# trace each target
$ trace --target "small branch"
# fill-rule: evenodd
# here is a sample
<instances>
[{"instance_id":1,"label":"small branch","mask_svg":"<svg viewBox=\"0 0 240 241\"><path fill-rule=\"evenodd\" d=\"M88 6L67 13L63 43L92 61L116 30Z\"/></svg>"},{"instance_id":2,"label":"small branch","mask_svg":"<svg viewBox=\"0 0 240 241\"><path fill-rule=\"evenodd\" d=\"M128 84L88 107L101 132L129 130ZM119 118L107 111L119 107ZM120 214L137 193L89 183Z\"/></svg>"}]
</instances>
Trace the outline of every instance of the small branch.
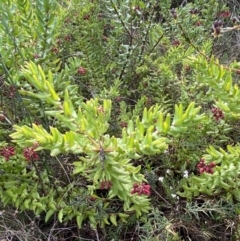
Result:
<instances>
[{"instance_id":1,"label":"small branch","mask_svg":"<svg viewBox=\"0 0 240 241\"><path fill-rule=\"evenodd\" d=\"M42 190L45 196L47 195L47 194L44 187L44 183L40 173L37 166L33 160L32 163L35 169L40 181L41 187L42 185Z\"/></svg>"},{"instance_id":2,"label":"small branch","mask_svg":"<svg viewBox=\"0 0 240 241\"><path fill-rule=\"evenodd\" d=\"M64 168L62 164L58 158L56 157L55 157L59 164L63 170L68 180L69 185L71 182L67 172Z\"/></svg>"},{"instance_id":3,"label":"small branch","mask_svg":"<svg viewBox=\"0 0 240 241\"><path fill-rule=\"evenodd\" d=\"M52 236L54 230L56 225L58 224L58 221L55 221L51 229L50 230L47 240L47 241L51 241L53 237Z\"/></svg>"},{"instance_id":4,"label":"small branch","mask_svg":"<svg viewBox=\"0 0 240 241\"><path fill-rule=\"evenodd\" d=\"M239 227L239 216L236 217L235 228L235 232L237 233L237 237L240 238Z\"/></svg>"},{"instance_id":5,"label":"small branch","mask_svg":"<svg viewBox=\"0 0 240 241\"><path fill-rule=\"evenodd\" d=\"M17 90L17 87L13 80L11 75L8 69L3 60L2 55L0 52L0 60L2 64L3 70L6 76L9 80L11 85L13 85ZM21 103L23 104L21 106L23 111L25 115L26 116L27 116L29 122L32 126L32 123L30 115L26 108L26 107L23 102L22 96L20 95L18 91L16 93L17 100Z\"/></svg>"},{"instance_id":6,"label":"small branch","mask_svg":"<svg viewBox=\"0 0 240 241\"><path fill-rule=\"evenodd\" d=\"M152 53L162 39L164 35L165 34L162 34L157 41L153 47L148 53L148 55Z\"/></svg>"},{"instance_id":7,"label":"small branch","mask_svg":"<svg viewBox=\"0 0 240 241\"><path fill-rule=\"evenodd\" d=\"M150 27L151 27L154 14L154 7L153 7L150 18L149 24L147 28L147 30L142 43L142 46L140 54L139 62L141 62L143 53L145 49L148 35L149 35Z\"/></svg>"},{"instance_id":8,"label":"small branch","mask_svg":"<svg viewBox=\"0 0 240 241\"><path fill-rule=\"evenodd\" d=\"M122 69L120 76L119 75L119 80L123 79L122 78L128 63L128 58L129 60L131 50L132 42L133 38L131 36L130 41L128 52L126 58L126 60Z\"/></svg>"},{"instance_id":9,"label":"small branch","mask_svg":"<svg viewBox=\"0 0 240 241\"><path fill-rule=\"evenodd\" d=\"M126 60L123 67L119 77L119 81L120 80L122 79L126 68L128 63L128 59L129 59L132 48L133 41L132 28L132 21L131 24L131 30L130 32L126 25L123 21L116 7L112 1L112 0L111 1L111 3L118 17L118 18L120 21L122 25L126 31L130 38L129 47L126 58Z\"/></svg>"},{"instance_id":10,"label":"small branch","mask_svg":"<svg viewBox=\"0 0 240 241\"><path fill-rule=\"evenodd\" d=\"M195 46L187 35L185 31L184 31L182 26L180 25L182 24L178 24L178 26L182 32L182 35L189 44L201 55L207 59L208 62L209 60L210 62L211 58L207 56L207 55L202 52ZM225 69L230 71L239 72L240 70L238 69L233 68L225 66L225 65L220 64L215 61L214 60L214 64L220 67L221 66ZM239 29L240 29L240 26L239 26L232 28L232 30ZM226 30L229 31L231 30Z\"/></svg>"},{"instance_id":11,"label":"small branch","mask_svg":"<svg viewBox=\"0 0 240 241\"><path fill-rule=\"evenodd\" d=\"M99 236L97 229L94 229L94 233L95 231L97 241L100 241Z\"/></svg>"},{"instance_id":12,"label":"small branch","mask_svg":"<svg viewBox=\"0 0 240 241\"><path fill-rule=\"evenodd\" d=\"M52 185L56 191L56 192L59 196L59 192L57 187L54 181L54 177L51 175L51 171L47 161L45 160L47 159L44 159L43 164L44 167L47 172L48 176L49 177L52 184Z\"/></svg>"},{"instance_id":13,"label":"small branch","mask_svg":"<svg viewBox=\"0 0 240 241\"><path fill-rule=\"evenodd\" d=\"M130 32L125 24L122 19L115 5L112 0L111 1L111 3L114 9L114 10L116 13L118 17L118 18L120 21L122 25L125 29L129 36L132 37L131 33Z\"/></svg>"},{"instance_id":14,"label":"small branch","mask_svg":"<svg viewBox=\"0 0 240 241\"><path fill-rule=\"evenodd\" d=\"M172 206L169 202L160 195L156 190L152 188L153 191L165 202L168 206Z\"/></svg>"}]
</instances>

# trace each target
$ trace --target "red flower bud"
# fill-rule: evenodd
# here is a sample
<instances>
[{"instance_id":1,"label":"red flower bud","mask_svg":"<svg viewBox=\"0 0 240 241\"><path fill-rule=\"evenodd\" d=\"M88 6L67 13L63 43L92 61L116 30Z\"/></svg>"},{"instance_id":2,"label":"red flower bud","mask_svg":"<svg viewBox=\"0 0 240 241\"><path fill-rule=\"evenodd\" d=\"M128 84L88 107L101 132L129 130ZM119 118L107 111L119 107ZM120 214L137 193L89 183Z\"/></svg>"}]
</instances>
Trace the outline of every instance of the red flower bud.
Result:
<instances>
[{"instance_id":1,"label":"red flower bud","mask_svg":"<svg viewBox=\"0 0 240 241\"><path fill-rule=\"evenodd\" d=\"M145 183L140 184L136 184L136 182L133 186L133 188L131 192L131 194L133 194L137 193L139 195L145 195L149 196L151 194L150 189L151 189L150 185L144 184Z\"/></svg>"},{"instance_id":2,"label":"red flower bud","mask_svg":"<svg viewBox=\"0 0 240 241\"><path fill-rule=\"evenodd\" d=\"M219 122L219 120L224 118L224 114L222 110L218 108L212 108L211 111L213 115L213 116L217 122L218 120Z\"/></svg>"},{"instance_id":3,"label":"red flower bud","mask_svg":"<svg viewBox=\"0 0 240 241\"><path fill-rule=\"evenodd\" d=\"M89 14L85 14L87 15L84 15L83 19L85 20L89 20L90 19L90 15Z\"/></svg>"},{"instance_id":4,"label":"red flower bud","mask_svg":"<svg viewBox=\"0 0 240 241\"><path fill-rule=\"evenodd\" d=\"M24 148L23 154L26 160L29 161L38 160L39 158L39 157L36 151L35 150L36 146L37 147L36 145L32 147L28 147Z\"/></svg>"},{"instance_id":5,"label":"red flower bud","mask_svg":"<svg viewBox=\"0 0 240 241\"><path fill-rule=\"evenodd\" d=\"M201 159L197 165L198 166L196 166L200 174L202 174L204 172L208 173L213 174L214 171L213 168L216 167L216 164L213 162L209 164L206 164L204 159Z\"/></svg>"},{"instance_id":6,"label":"red flower bud","mask_svg":"<svg viewBox=\"0 0 240 241\"><path fill-rule=\"evenodd\" d=\"M127 127L127 123L125 122L121 122L120 125L122 128Z\"/></svg>"},{"instance_id":7,"label":"red flower bud","mask_svg":"<svg viewBox=\"0 0 240 241\"><path fill-rule=\"evenodd\" d=\"M82 67L79 67L78 70L78 74L83 75L87 74L86 73L86 69Z\"/></svg>"},{"instance_id":8,"label":"red flower bud","mask_svg":"<svg viewBox=\"0 0 240 241\"><path fill-rule=\"evenodd\" d=\"M4 158L5 156L5 160L8 161L10 157L15 155L15 148L10 146L6 146L8 147L4 147L0 152L0 156L1 154Z\"/></svg>"},{"instance_id":9,"label":"red flower bud","mask_svg":"<svg viewBox=\"0 0 240 241\"><path fill-rule=\"evenodd\" d=\"M100 189L110 189L112 185L113 184L109 181L104 181L100 183Z\"/></svg>"}]
</instances>

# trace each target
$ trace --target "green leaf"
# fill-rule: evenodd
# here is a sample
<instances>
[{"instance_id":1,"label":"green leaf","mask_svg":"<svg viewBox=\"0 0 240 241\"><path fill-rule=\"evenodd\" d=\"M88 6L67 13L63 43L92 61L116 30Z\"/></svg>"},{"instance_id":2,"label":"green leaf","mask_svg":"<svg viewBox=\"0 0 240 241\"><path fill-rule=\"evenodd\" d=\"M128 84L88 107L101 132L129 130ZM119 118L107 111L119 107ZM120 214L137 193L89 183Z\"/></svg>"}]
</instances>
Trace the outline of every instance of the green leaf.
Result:
<instances>
[{"instance_id":1,"label":"green leaf","mask_svg":"<svg viewBox=\"0 0 240 241\"><path fill-rule=\"evenodd\" d=\"M55 212L55 210L54 209L50 209L47 213L45 217L45 221L47 224L48 221Z\"/></svg>"},{"instance_id":2,"label":"green leaf","mask_svg":"<svg viewBox=\"0 0 240 241\"><path fill-rule=\"evenodd\" d=\"M60 153L64 153L64 151L58 148L55 148L51 150L50 155L52 156L56 156L60 154Z\"/></svg>"},{"instance_id":3,"label":"green leaf","mask_svg":"<svg viewBox=\"0 0 240 241\"><path fill-rule=\"evenodd\" d=\"M83 220L84 220L84 218L82 214L80 214L76 216L76 220L77 222L78 228L81 228Z\"/></svg>"},{"instance_id":4,"label":"green leaf","mask_svg":"<svg viewBox=\"0 0 240 241\"><path fill-rule=\"evenodd\" d=\"M126 219L131 215L124 213L118 213L118 215L120 218L122 222L127 223L127 220Z\"/></svg>"},{"instance_id":5,"label":"green leaf","mask_svg":"<svg viewBox=\"0 0 240 241\"><path fill-rule=\"evenodd\" d=\"M58 219L61 224L63 220L63 209L61 209L58 214Z\"/></svg>"},{"instance_id":6,"label":"green leaf","mask_svg":"<svg viewBox=\"0 0 240 241\"><path fill-rule=\"evenodd\" d=\"M116 218L117 218L116 214L111 214L109 218L111 222L114 226L117 226L117 223Z\"/></svg>"},{"instance_id":7,"label":"green leaf","mask_svg":"<svg viewBox=\"0 0 240 241\"><path fill-rule=\"evenodd\" d=\"M73 165L76 167L73 172L74 175L80 173L84 171L86 167L86 163L78 162L73 162Z\"/></svg>"}]
</instances>

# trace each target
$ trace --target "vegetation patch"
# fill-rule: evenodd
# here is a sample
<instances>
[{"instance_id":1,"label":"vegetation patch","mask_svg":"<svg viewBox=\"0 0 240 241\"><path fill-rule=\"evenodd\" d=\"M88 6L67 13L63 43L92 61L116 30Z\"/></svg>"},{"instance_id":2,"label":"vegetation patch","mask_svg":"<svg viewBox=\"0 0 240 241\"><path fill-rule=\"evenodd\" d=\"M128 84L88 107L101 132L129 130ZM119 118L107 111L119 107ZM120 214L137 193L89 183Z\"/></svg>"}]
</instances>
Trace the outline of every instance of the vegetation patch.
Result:
<instances>
[{"instance_id":1,"label":"vegetation patch","mask_svg":"<svg viewBox=\"0 0 240 241\"><path fill-rule=\"evenodd\" d=\"M239 140L240 100L239 79L240 67L238 46L240 17L237 11L239 4L234 1L211 1L207 0L183 1L134 0L130 1L99 0L3 0L0 9L0 197L0 240L28 241L83 240L109 241L118 240L155 241L159 240L174 241L213 241L218 240L229 241L240 240L239 220L240 210L240 149Z\"/></svg>"}]
</instances>

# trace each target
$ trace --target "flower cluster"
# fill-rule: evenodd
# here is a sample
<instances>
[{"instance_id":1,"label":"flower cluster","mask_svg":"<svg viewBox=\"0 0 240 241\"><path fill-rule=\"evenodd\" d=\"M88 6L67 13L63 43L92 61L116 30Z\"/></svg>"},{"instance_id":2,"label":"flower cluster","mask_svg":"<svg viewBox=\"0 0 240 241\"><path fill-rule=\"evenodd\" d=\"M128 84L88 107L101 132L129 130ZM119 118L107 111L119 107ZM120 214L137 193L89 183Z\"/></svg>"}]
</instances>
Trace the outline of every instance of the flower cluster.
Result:
<instances>
[{"instance_id":1,"label":"flower cluster","mask_svg":"<svg viewBox=\"0 0 240 241\"><path fill-rule=\"evenodd\" d=\"M110 189L112 185L113 184L109 181L104 181L100 183L100 188L98 188L102 190L105 189Z\"/></svg>"},{"instance_id":2,"label":"flower cluster","mask_svg":"<svg viewBox=\"0 0 240 241\"><path fill-rule=\"evenodd\" d=\"M52 47L51 52L55 53L56 55L59 51L57 47L56 47Z\"/></svg>"},{"instance_id":3,"label":"flower cluster","mask_svg":"<svg viewBox=\"0 0 240 241\"><path fill-rule=\"evenodd\" d=\"M177 47L178 46L181 44L179 40L177 39L176 39L172 41L172 45Z\"/></svg>"},{"instance_id":4,"label":"flower cluster","mask_svg":"<svg viewBox=\"0 0 240 241\"><path fill-rule=\"evenodd\" d=\"M151 189L150 185L148 185L143 183L141 184L134 184L133 187L133 191L132 189L131 194L133 194L137 193L139 195L148 195L149 197L150 193L150 187Z\"/></svg>"},{"instance_id":5,"label":"flower cluster","mask_svg":"<svg viewBox=\"0 0 240 241\"><path fill-rule=\"evenodd\" d=\"M4 158L5 156L6 161L8 161L10 157L15 155L15 148L10 146L8 146L4 147L0 152L0 156L1 154Z\"/></svg>"},{"instance_id":6,"label":"flower cluster","mask_svg":"<svg viewBox=\"0 0 240 241\"><path fill-rule=\"evenodd\" d=\"M212 26L212 29L214 36L218 36L220 34L222 26L223 26L223 24L222 20L218 20L214 21L214 22Z\"/></svg>"},{"instance_id":7,"label":"flower cluster","mask_svg":"<svg viewBox=\"0 0 240 241\"><path fill-rule=\"evenodd\" d=\"M208 173L213 174L214 171L213 170L214 167L216 167L216 164L213 162L209 164L206 164L204 159L201 159L199 163L197 165L198 171L199 169L200 174L204 172Z\"/></svg>"},{"instance_id":8,"label":"flower cluster","mask_svg":"<svg viewBox=\"0 0 240 241\"><path fill-rule=\"evenodd\" d=\"M177 19L177 14L175 9L173 8L172 7L171 11L170 11L174 19Z\"/></svg>"},{"instance_id":9,"label":"flower cluster","mask_svg":"<svg viewBox=\"0 0 240 241\"><path fill-rule=\"evenodd\" d=\"M17 91L15 86L9 86L9 97L11 98L15 96Z\"/></svg>"},{"instance_id":10,"label":"flower cluster","mask_svg":"<svg viewBox=\"0 0 240 241\"><path fill-rule=\"evenodd\" d=\"M220 11L218 15L219 17L224 18L229 18L231 16L231 12L229 11Z\"/></svg>"},{"instance_id":11,"label":"flower cluster","mask_svg":"<svg viewBox=\"0 0 240 241\"><path fill-rule=\"evenodd\" d=\"M85 20L89 20L90 19L90 15L88 14L87 14L83 16L84 21Z\"/></svg>"},{"instance_id":12,"label":"flower cluster","mask_svg":"<svg viewBox=\"0 0 240 241\"><path fill-rule=\"evenodd\" d=\"M157 179L161 182L165 181L164 180L164 177L161 176Z\"/></svg>"},{"instance_id":13,"label":"flower cluster","mask_svg":"<svg viewBox=\"0 0 240 241\"><path fill-rule=\"evenodd\" d=\"M0 114L0 121L4 121L6 119L4 115L2 114Z\"/></svg>"},{"instance_id":14,"label":"flower cluster","mask_svg":"<svg viewBox=\"0 0 240 241\"><path fill-rule=\"evenodd\" d=\"M79 67L78 70L78 74L83 75L87 74L86 73L86 69L82 67Z\"/></svg>"},{"instance_id":15,"label":"flower cluster","mask_svg":"<svg viewBox=\"0 0 240 241\"><path fill-rule=\"evenodd\" d=\"M224 118L224 114L222 110L218 108L212 108L212 110L211 111L216 121L220 121L219 120Z\"/></svg>"},{"instance_id":16,"label":"flower cluster","mask_svg":"<svg viewBox=\"0 0 240 241\"><path fill-rule=\"evenodd\" d=\"M115 101L118 102L122 101L122 97L121 96L117 96L116 98L115 96Z\"/></svg>"},{"instance_id":17,"label":"flower cluster","mask_svg":"<svg viewBox=\"0 0 240 241\"><path fill-rule=\"evenodd\" d=\"M3 90L4 95L9 98L14 98L12 97L16 96L17 90L15 86L11 85L7 86L6 86L2 88Z\"/></svg>"},{"instance_id":18,"label":"flower cluster","mask_svg":"<svg viewBox=\"0 0 240 241\"><path fill-rule=\"evenodd\" d=\"M128 124L127 123L123 121L123 122L120 123L120 127L122 127L123 128L128 126Z\"/></svg>"},{"instance_id":19,"label":"flower cluster","mask_svg":"<svg viewBox=\"0 0 240 241\"><path fill-rule=\"evenodd\" d=\"M196 8L194 8L190 10L190 13L193 14L198 14L199 12L200 11Z\"/></svg>"},{"instance_id":20,"label":"flower cluster","mask_svg":"<svg viewBox=\"0 0 240 241\"><path fill-rule=\"evenodd\" d=\"M64 37L64 41L69 42L71 40L71 36L70 35L67 35Z\"/></svg>"},{"instance_id":21,"label":"flower cluster","mask_svg":"<svg viewBox=\"0 0 240 241\"><path fill-rule=\"evenodd\" d=\"M141 8L138 6L134 6L133 9L134 11L139 12L141 11Z\"/></svg>"},{"instance_id":22,"label":"flower cluster","mask_svg":"<svg viewBox=\"0 0 240 241\"><path fill-rule=\"evenodd\" d=\"M177 195L172 193L171 196L173 198L179 200L179 196L177 196Z\"/></svg>"},{"instance_id":23,"label":"flower cluster","mask_svg":"<svg viewBox=\"0 0 240 241\"><path fill-rule=\"evenodd\" d=\"M32 146L34 147L28 147L24 148L23 154L26 160L29 161L38 160L39 158L39 157L36 151L35 150L36 146Z\"/></svg>"},{"instance_id":24,"label":"flower cluster","mask_svg":"<svg viewBox=\"0 0 240 241\"><path fill-rule=\"evenodd\" d=\"M188 178L189 176L189 174L187 170L186 169L183 173L183 177Z\"/></svg>"}]
</instances>

